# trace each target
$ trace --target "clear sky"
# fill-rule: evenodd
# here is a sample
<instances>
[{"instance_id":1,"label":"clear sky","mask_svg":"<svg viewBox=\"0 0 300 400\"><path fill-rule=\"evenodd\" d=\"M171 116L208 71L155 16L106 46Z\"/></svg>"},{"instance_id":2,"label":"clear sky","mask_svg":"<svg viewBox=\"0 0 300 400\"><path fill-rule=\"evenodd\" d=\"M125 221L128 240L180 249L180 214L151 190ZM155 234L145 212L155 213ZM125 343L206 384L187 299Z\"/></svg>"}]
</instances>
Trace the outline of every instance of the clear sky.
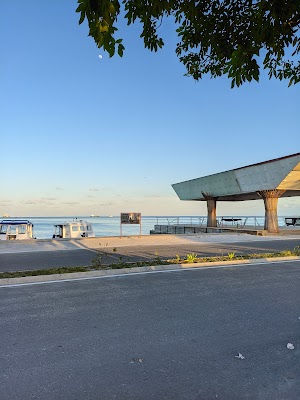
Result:
<instances>
[{"instance_id":1,"label":"clear sky","mask_svg":"<svg viewBox=\"0 0 300 400\"><path fill-rule=\"evenodd\" d=\"M122 59L117 56L111 59L88 36L87 23L78 26L77 1L1 0L1 59L0 68L1 84L0 107L1 164L0 175L0 216L7 212L12 216L117 215L121 212L140 212L144 215L206 215L206 204L202 202L183 202L178 199L171 184L299 152L299 126L300 85L288 88L286 83L262 77L260 83L253 82L237 89L230 89L230 82L226 77L213 80L208 77L199 82L183 76L185 71L175 55L176 38L172 21L167 21L161 28L166 47L156 54L144 49L138 25L128 28L120 22L120 36L124 38L126 50ZM218 202L217 215L263 215L264 209L261 201L235 203ZM279 215L300 214L300 198L279 199Z\"/></svg>"}]
</instances>

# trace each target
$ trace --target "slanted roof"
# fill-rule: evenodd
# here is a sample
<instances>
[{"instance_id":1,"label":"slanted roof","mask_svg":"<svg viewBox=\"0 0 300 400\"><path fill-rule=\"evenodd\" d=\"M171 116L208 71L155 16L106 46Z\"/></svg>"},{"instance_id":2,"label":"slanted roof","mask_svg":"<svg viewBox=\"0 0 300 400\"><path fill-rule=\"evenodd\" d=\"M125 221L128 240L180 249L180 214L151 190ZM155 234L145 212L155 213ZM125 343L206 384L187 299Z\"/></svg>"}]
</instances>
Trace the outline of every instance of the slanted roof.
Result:
<instances>
[{"instance_id":1,"label":"slanted roof","mask_svg":"<svg viewBox=\"0 0 300 400\"><path fill-rule=\"evenodd\" d=\"M300 196L300 153L295 154L262 162L223 172L182 182L171 185L180 199L181 200L190 200L205 201L205 194L223 201L235 201L261 199L257 191L280 189L285 191L281 197Z\"/></svg>"}]
</instances>

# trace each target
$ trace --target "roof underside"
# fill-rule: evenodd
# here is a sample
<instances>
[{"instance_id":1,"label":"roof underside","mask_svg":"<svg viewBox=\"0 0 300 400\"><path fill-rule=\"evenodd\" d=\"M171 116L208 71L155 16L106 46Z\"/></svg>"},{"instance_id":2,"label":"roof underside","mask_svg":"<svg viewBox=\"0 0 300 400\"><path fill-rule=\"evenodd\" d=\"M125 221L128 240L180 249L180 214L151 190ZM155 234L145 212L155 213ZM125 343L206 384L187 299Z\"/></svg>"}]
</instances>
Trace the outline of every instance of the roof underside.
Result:
<instances>
[{"instance_id":1,"label":"roof underside","mask_svg":"<svg viewBox=\"0 0 300 400\"><path fill-rule=\"evenodd\" d=\"M206 196L214 197L222 201L237 201L261 199L261 196L256 192L261 191L278 189L279 190L285 190L281 197L285 197L300 196L300 153L248 166L211 175L171 185L181 200L188 200L205 201Z\"/></svg>"}]
</instances>

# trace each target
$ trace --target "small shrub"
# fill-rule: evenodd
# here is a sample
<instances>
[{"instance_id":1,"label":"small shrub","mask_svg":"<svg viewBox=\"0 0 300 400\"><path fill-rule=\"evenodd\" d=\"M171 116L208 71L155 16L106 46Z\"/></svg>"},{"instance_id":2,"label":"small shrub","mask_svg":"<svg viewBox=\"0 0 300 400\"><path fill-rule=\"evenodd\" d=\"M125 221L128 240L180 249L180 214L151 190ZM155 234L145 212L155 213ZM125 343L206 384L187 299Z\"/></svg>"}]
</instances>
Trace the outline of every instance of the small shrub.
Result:
<instances>
[{"instance_id":1,"label":"small shrub","mask_svg":"<svg viewBox=\"0 0 300 400\"><path fill-rule=\"evenodd\" d=\"M289 256L293 255L291 251L289 250L285 250L281 252L282 254L282 256Z\"/></svg>"},{"instance_id":2,"label":"small shrub","mask_svg":"<svg viewBox=\"0 0 300 400\"><path fill-rule=\"evenodd\" d=\"M230 253L229 252L227 256L229 260L231 260L235 258L235 253L233 252Z\"/></svg>"},{"instance_id":3,"label":"small shrub","mask_svg":"<svg viewBox=\"0 0 300 400\"><path fill-rule=\"evenodd\" d=\"M176 263L180 263L181 261L181 257L178 255L176 255L175 261Z\"/></svg>"},{"instance_id":4,"label":"small shrub","mask_svg":"<svg viewBox=\"0 0 300 400\"><path fill-rule=\"evenodd\" d=\"M300 246L296 246L294 249L294 253L297 255L300 255Z\"/></svg>"},{"instance_id":5,"label":"small shrub","mask_svg":"<svg viewBox=\"0 0 300 400\"><path fill-rule=\"evenodd\" d=\"M191 254L187 254L186 257L186 262L189 263L195 263L197 259L198 255L195 253L189 253Z\"/></svg>"},{"instance_id":6,"label":"small shrub","mask_svg":"<svg viewBox=\"0 0 300 400\"><path fill-rule=\"evenodd\" d=\"M161 259L158 252L156 251L155 253L156 257L155 258L155 262L160 263L161 261Z\"/></svg>"},{"instance_id":7,"label":"small shrub","mask_svg":"<svg viewBox=\"0 0 300 400\"><path fill-rule=\"evenodd\" d=\"M97 252L96 256L93 259L92 257L91 264L92 268L97 269L99 269L103 267L102 260L102 254L101 252Z\"/></svg>"}]
</instances>

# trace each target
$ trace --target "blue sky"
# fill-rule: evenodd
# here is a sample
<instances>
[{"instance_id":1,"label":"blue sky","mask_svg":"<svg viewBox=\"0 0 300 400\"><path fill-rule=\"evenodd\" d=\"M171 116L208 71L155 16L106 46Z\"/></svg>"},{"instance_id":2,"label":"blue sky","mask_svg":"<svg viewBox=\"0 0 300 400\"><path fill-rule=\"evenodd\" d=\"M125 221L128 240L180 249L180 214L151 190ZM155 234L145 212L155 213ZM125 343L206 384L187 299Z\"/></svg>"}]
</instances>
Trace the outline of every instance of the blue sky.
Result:
<instances>
[{"instance_id":1,"label":"blue sky","mask_svg":"<svg viewBox=\"0 0 300 400\"><path fill-rule=\"evenodd\" d=\"M299 86L287 88L287 83L261 77L260 83L253 82L237 89L230 89L230 81L225 78L213 80L208 77L199 82L183 76L185 71L175 55L176 38L172 22L168 21L160 29L166 44L165 48L154 54L143 48L138 25L129 28L120 23L120 36L124 38L126 50L122 59L117 56L111 59L89 38L86 22L79 27L76 1L2 0L1 5L3 19L1 23L1 74L0 119L2 168L0 174L0 215L7 213L14 216L107 215L130 211L140 212L144 215L206 215L205 202L180 202L170 184L299 152ZM217 215L263 215L264 209L261 201L235 203L219 202ZM279 199L278 213L282 215L299 214L300 198Z\"/></svg>"}]
</instances>

